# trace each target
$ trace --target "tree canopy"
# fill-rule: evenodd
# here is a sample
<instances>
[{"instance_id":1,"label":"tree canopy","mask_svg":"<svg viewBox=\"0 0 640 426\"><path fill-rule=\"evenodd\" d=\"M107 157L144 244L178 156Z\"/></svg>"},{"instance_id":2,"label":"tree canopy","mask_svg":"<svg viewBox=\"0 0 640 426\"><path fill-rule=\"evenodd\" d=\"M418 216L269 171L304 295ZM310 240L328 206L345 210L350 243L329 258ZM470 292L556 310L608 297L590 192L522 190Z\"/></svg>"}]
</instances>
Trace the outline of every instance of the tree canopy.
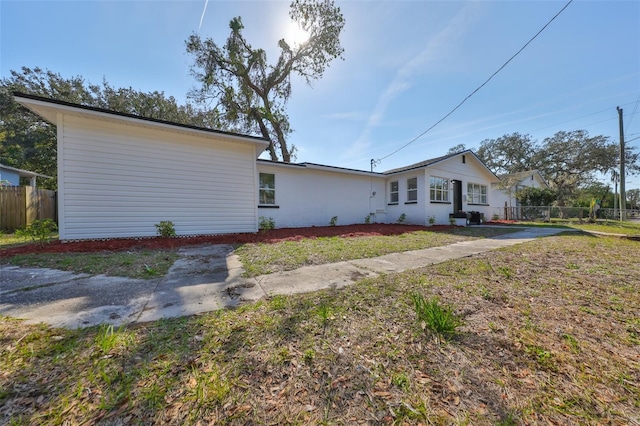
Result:
<instances>
[{"instance_id":1,"label":"tree canopy","mask_svg":"<svg viewBox=\"0 0 640 426\"><path fill-rule=\"evenodd\" d=\"M213 101L227 127L245 133L259 134L270 140L269 153L272 160L290 162L296 148L287 144L287 136L291 131L286 106L291 93L291 76L295 74L303 78L307 84L321 77L331 61L341 56L343 52L340 42L340 34L344 25L344 19L340 10L331 0L294 0L290 6L289 17L309 35L305 42L292 46L282 38L278 43L279 57L272 65L267 60L266 50L259 48L254 48L243 35L244 26L240 17L232 18L229 25L231 32L224 45L220 45L210 38L203 39L197 34L191 35L186 42L187 52L193 56L192 73L202 87L192 90L191 96L199 102Z\"/></svg>"},{"instance_id":2,"label":"tree canopy","mask_svg":"<svg viewBox=\"0 0 640 426\"><path fill-rule=\"evenodd\" d=\"M499 175L532 170L538 170L550 186L557 194L557 203L562 206L572 199L578 188L591 184L596 180L597 173L605 174L619 167L619 144L610 141L608 137L599 135L591 137L585 129L567 132L562 131L539 142L532 139L530 135L522 135L518 133L508 134L496 139L489 139L482 141L477 154L493 172ZM626 147L625 163L627 171L631 174L640 172L639 155L630 147Z\"/></svg>"},{"instance_id":3,"label":"tree canopy","mask_svg":"<svg viewBox=\"0 0 640 426\"><path fill-rule=\"evenodd\" d=\"M147 93L138 91L132 88L114 88L105 80L99 85L88 83L80 76L65 78L53 71L23 67L19 72L12 69L10 77L0 79L0 163L56 177L57 164L55 127L20 105L15 101L13 95L14 91L90 106L98 107L141 116L210 128L220 128L220 122L216 111L207 111L199 108L192 104L179 105L173 97L157 91ZM56 188L55 178L41 183L45 187Z\"/></svg>"}]
</instances>

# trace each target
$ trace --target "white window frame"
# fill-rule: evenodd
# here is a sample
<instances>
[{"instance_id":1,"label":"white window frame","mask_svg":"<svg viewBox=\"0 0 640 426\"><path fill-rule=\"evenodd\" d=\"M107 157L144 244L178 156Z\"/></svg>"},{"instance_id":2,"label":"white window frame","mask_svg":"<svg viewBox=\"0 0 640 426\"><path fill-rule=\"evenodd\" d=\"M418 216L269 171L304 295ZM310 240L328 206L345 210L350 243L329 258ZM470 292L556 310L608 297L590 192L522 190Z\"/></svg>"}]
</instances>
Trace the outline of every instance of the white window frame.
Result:
<instances>
[{"instance_id":1,"label":"white window frame","mask_svg":"<svg viewBox=\"0 0 640 426\"><path fill-rule=\"evenodd\" d=\"M448 203L450 202L449 197L450 179L436 176L430 176L430 202L439 202Z\"/></svg>"},{"instance_id":2,"label":"white window frame","mask_svg":"<svg viewBox=\"0 0 640 426\"><path fill-rule=\"evenodd\" d=\"M414 203L418 201L418 181L417 177L407 178L407 202L410 203ZM413 188L410 182L413 182L411 181L415 181L415 185Z\"/></svg>"},{"instance_id":3,"label":"white window frame","mask_svg":"<svg viewBox=\"0 0 640 426\"><path fill-rule=\"evenodd\" d=\"M398 204L399 200L399 181L391 181L390 184L390 188L389 195L390 193L389 203L392 204ZM395 185L395 191L394 188L394 183Z\"/></svg>"},{"instance_id":4,"label":"white window frame","mask_svg":"<svg viewBox=\"0 0 640 426\"><path fill-rule=\"evenodd\" d=\"M488 190L487 185L485 185L469 182L467 185L467 204L477 204L484 205L488 204L487 199Z\"/></svg>"},{"instance_id":5,"label":"white window frame","mask_svg":"<svg viewBox=\"0 0 640 426\"><path fill-rule=\"evenodd\" d=\"M276 205L276 191L275 174L271 173L259 173L259 205ZM271 187L263 181L263 176L272 176L273 186ZM272 199L267 199L266 192L272 192Z\"/></svg>"}]
</instances>

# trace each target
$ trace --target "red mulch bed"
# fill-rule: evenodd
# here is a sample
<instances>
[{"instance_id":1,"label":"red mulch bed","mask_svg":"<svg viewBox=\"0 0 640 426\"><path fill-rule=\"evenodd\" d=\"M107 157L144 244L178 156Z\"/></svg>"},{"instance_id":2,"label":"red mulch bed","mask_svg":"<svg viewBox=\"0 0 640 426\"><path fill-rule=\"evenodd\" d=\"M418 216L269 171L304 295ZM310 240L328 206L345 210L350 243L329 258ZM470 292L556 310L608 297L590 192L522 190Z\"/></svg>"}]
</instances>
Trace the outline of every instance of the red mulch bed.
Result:
<instances>
[{"instance_id":1,"label":"red mulch bed","mask_svg":"<svg viewBox=\"0 0 640 426\"><path fill-rule=\"evenodd\" d=\"M436 231L451 229L451 226L433 226L429 227L416 225L384 224L361 224L357 225L298 228L285 228L271 230L264 232L169 238L154 237L150 238L140 238L74 241L66 242L54 241L42 247L36 244L29 244L0 249L0 258L33 253L53 253L115 251L142 249L167 249L185 246L207 244L241 244L262 242L267 243L274 243L282 241L294 241L306 238L329 237L333 236L346 237L376 236L385 235L397 235L421 230Z\"/></svg>"}]
</instances>

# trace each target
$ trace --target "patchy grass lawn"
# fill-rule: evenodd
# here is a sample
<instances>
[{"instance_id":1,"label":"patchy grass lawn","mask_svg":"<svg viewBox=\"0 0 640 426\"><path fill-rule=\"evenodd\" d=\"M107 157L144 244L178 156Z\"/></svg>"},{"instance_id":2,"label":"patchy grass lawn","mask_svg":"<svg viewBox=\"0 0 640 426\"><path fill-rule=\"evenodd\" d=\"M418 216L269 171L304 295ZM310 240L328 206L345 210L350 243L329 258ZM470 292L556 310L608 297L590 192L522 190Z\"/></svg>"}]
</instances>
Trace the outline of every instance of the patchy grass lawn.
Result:
<instances>
[{"instance_id":1,"label":"patchy grass lawn","mask_svg":"<svg viewBox=\"0 0 640 426\"><path fill-rule=\"evenodd\" d=\"M115 329L110 327L70 330L28 325L8 318L0 318L0 424L435 424L439 425L592 424L630 425L640 423L640 262L640 244L634 241L578 235L543 238L526 244L408 272L366 279L344 289L284 297L280 296L236 309ZM455 338L446 344L436 339L417 321L411 294L436 297L464 320Z\"/></svg>"},{"instance_id":2,"label":"patchy grass lawn","mask_svg":"<svg viewBox=\"0 0 640 426\"><path fill-rule=\"evenodd\" d=\"M237 250L244 264L248 276L255 276L276 271L289 270L306 265L377 256L389 253L444 245L469 239L488 237L518 231L511 228L494 228L470 227L441 232L417 232L391 236L377 236L353 238L330 237L283 242L272 244L246 244ZM107 251L92 253L37 253L0 259L0 264L8 264L16 266L50 268L94 275L101 274L139 278L153 278L165 275L171 266L178 258L177 250L168 250L137 249L126 251ZM9 244L22 243L26 241L5 235L3 241Z\"/></svg>"},{"instance_id":3,"label":"patchy grass lawn","mask_svg":"<svg viewBox=\"0 0 640 426\"><path fill-rule=\"evenodd\" d=\"M624 221L624 222L612 220L598 220L594 223L590 223L586 220L581 223L577 220L561 219L552 219L550 223L540 222L533 222L523 221L505 225L517 227L519 226L538 227L549 227L560 228L565 227L588 231L594 231L606 233L632 235L640 235L640 221Z\"/></svg>"},{"instance_id":4,"label":"patchy grass lawn","mask_svg":"<svg viewBox=\"0 0 640 426\"><path fill-rule=\"evenodd\" d=\"M0 248L5 248L32 243L32 241L27 237L19 237L12 233L8 234L0 233ZM57 234L52 238L57 238Z\"/></svg>"},{"instance_id":5,"label":"patchy grass lawn","mask_svg":"<svg viewBox=\"0 0 640 426\"><path fill-rule=\"evenodd\" d=\"M235 253L239 255L245 269L245 275L249 277L295 269L307 265L314 265L381 256L386 254L441 246L478 238L486 238L519 231L513 228L468 227L455 229L447 232L435 232L421 231L394 236L376 236L356 238L327 237L297 241L286 241L273 244L249 244L239 247Z\"/></svg>"},{"instance_id":6,"label":"patchy grass lawn","mask_svg":"<svg viewBox=\"0 0 640 426\"><path fill-rule=\"evenodd\" d=\"M625 222L609 220L599 220L595 223L573 223L569 225L574 228L584 230L618 234L635 235L640 235L640 221L623 221Z\"/></svg>"},{"instance_id":7,"label":"patchy grass lawn","mask_svg":"<svg viewBox=\"0 0 640 426\"><path fill-rule=\"evenodd\" d=\"M166 275L170 267L179 257L176 250L136 250L124 252L71 253L48 253L32 254L15 256L6 260L7 264L24 267L49 268L93 275L102 274L114 276L121 276L144 279L153 278Z\"/></svg>"}]
</instances>

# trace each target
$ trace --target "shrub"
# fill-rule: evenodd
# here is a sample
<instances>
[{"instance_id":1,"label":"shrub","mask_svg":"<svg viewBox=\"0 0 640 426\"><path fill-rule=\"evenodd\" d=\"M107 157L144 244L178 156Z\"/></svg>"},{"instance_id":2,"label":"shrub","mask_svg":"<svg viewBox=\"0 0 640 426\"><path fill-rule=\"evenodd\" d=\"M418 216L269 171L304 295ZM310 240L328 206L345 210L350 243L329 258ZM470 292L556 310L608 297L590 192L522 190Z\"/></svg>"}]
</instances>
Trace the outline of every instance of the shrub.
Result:
<instances>
[{"instance_id":1,"label":"shrub","mask_svg":"<svg viewBox=\"0 0 640 426\"><path fill-rule=\"evenodd\" d=\"M366 215L364 219L365 224L370 224L371 222L371 215L369 214L370 215Z\"/></svg>"},{"instance_id":2,"label":"shrub","mask_svg":"<svg viewBox=\"0 0 640 426\"><path fill-rule=\"evenodd\" d=\"M31 238L35 242L42 246L47 243L54 232L57 231L57 225L53 220L49 219L37 220L21 229L15 231L15 235L22 238Z\"/></svg>"},{"instance_id":3,"label":"shrub","mask_svg":"<svg viewBox=\"0 0 640 426\"><path fill-rule=\"evenodd\" d=\"M175 237L176 235L174 224L172 221L162 221L155 225L158 235L162 237L168 238L169 237Z\"/></svg>"},{"instance_id":4,"label":"shrub","mask_svg":"<svg viewBox=\"0 0 640 426\"><path fill-rule=\"evenodd\" d=\"M335 226L337 225L338 217L339 216L333 216L330 221L330 226Z\"/></svg>"},{"instance_id":5,"label":"shrub","mask_svg":"<svg viewBox=\"0 0 640 426\"><path fill-rule=\"evenodd\" d=\"M465 323L462 318L454 313L452 307L445 305L441 305L437 297L433 297L427 300L424 296L418 293L412 293L411 297L418 320L422 329L428 332L435 334L438 339L449 340L457 334L457 328Z\"/></svg>"},{"instance_id":6,"label":"shrub","mask_svg":"<svg viewBox=\"0 0 640 426\"><path fill-rule=\"evenodd\" d=\"M436 220L434 215L428 217L428 223L433 226L434 225Z\"/></svg>"},{"instance_id":7,"label":"shrub","mask_svg":"<svg viewBox=\"0 0 640 426\"><path fill-rule=\"evenodd\" d=\"M261 231L265 231L270 230L275 228L275 222L273 218L271 217L260 216L259 219L259 228Z\"/></svg>"},{"instance_id":8,"label":"shrub","mask_svg":"<svg viewBox=\"0 0 640 426\"><path fill-rule=\"evenodd\" d=\"M399 217L397 221L398 224L401 224L405 223L406 219L406 214L404 213L402 213Z\"/></svg>"},{"instance_id":9,"label":"shrub","mask_svg":"<svg viewBox=\"0 0 640 426\"><path fill-rule=\"evenodd\" d=\"M456 225L456 221L455 218L451 217L450 216L449 221L450 225L452 226Z\"/></svg>"}]
</instances>

